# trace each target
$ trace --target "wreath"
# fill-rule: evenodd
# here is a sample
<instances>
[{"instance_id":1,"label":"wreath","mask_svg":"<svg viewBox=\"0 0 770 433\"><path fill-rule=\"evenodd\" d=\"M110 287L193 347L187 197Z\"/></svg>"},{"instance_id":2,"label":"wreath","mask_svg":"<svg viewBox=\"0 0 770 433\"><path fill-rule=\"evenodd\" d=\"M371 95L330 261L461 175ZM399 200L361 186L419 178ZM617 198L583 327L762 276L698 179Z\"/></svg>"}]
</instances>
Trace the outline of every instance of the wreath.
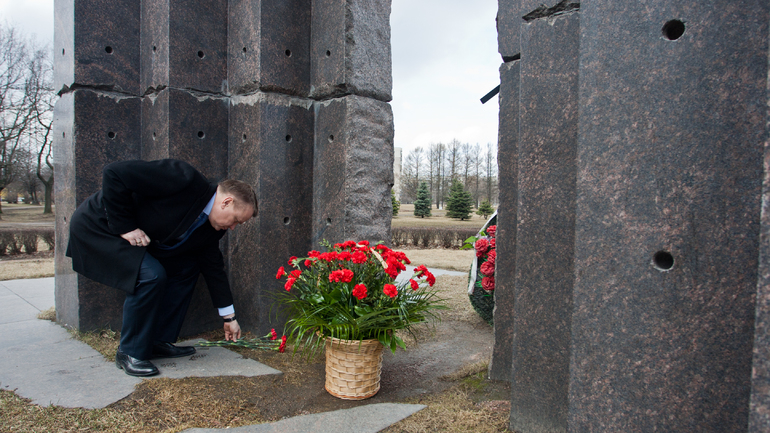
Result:
<instances>
[{"instance_id":1,"label":"wreath","mask_svg":"<svg viewBox=\"0 0 770 433\"><path fill-rule=\"evenodd\" d=\"M496 223L497 213L495 212L476 236L468 237L461 248L466 249L474 248L476 254L469 273L468 284L468 290L470 302L474 309L484 321L491 325L493 324L495 277L496 247Z\"/></svg>"}]
</instances>

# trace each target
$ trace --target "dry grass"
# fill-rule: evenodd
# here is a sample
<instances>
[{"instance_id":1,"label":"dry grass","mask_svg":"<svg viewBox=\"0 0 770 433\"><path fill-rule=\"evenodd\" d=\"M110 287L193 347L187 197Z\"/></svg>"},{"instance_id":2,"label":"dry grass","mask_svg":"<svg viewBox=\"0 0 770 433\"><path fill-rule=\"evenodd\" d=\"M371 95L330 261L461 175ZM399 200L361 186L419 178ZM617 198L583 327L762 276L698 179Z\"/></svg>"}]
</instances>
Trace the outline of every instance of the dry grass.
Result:
<instances>
[{"instance_id":1,"label":"dry grass","mask_svg":"<svg viewBox=\"0 0 770 433\"><path fill-rule=\"evenodd\" d=\"M469 432L480 433L509 432L508 427L510 408L510 403L507 396L501 395L495 396L501 400L485 400L485 393L486 382L485 377L489 362L481 362L466 366L457 372L441 380L460 381L457 385L443 392L409 400L407 403L423 404L428 407L382 431L384 433L408 433L451 432L462 433Z\"/></svg>"},{"instance_id":2,"label":"dry grass","mask_svg":"<svg viewBox=\"0 0 770 433\"><path fill-rule=\"evenodd\" d=\"M469 272L475 254L474 250L435 249L423 249L401 248L397 250L404 252L414 265L424 265L431 268L463 272Z\"/></svg>"},{"instance_id":3,"label":"dry grass","mask_svg":"<svg viewBox=\"0 0 770 433\"><path fill-rule=\"evenodd\" d=\"M20 259L0 260L0 281L6 280L54 277L54 260L52 256L46 258Z\"/></svg>"},{"instance_id":4,"label":"dry grass","mask_svg":"<svg viewBox=\"0 0 770 433\"><path fill-rule=\"evenodd\" d=\"M471 214L471 218L463 221L456 219L446 217L446 210L442 209L431 209L432 217L422 218L413 216L414 208L414 204L402 204L397 217L393 217L391 223L392 227L471 227L479 229L484 225L486 219L474 213Z\"/></svg>"},{"instance_id":5,"label":"dry grass","mask_svg":"<svg viewBox=\"0 0 770 433\"><path fill-rule=\"evenodd\" d=\"M4 203L2 205L2 214L0 214L0 225L8 223L50 222L51 223L55 222L55 214L43 214L43 205L10 204ZM52 207L55 213L55 206Z\"/></svg>"}]
</instances>

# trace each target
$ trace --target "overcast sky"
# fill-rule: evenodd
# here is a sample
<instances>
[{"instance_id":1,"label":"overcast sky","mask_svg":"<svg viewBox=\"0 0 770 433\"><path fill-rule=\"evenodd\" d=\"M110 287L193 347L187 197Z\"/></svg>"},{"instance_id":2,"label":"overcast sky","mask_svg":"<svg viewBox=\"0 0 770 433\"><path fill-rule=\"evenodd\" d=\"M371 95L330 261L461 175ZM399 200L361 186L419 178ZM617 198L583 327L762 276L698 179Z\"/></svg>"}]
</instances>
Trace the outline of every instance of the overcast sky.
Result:
<instances>
[{"instance_id":1,"label":"overcast sky","mask_svg":"<svg viewBox=\"0 0 770 433\"><path fill-rule=\"evenodd\" d=\"M395 146L404 148L404 155L416 146L426 147L432 143L442 142L446 143L455 138L461 141L484 146L497 143L498 109L497 97L482 105L479 99L499 84L498 70L501 60L497 50L495 23L497 0L478 0L472 3L465 0L392 0L393 102L395 129ZM53 0L0 0L0 22L6 22L29 35L34 34L40 43L53 43Z\"/></svg>"}]
</instances>

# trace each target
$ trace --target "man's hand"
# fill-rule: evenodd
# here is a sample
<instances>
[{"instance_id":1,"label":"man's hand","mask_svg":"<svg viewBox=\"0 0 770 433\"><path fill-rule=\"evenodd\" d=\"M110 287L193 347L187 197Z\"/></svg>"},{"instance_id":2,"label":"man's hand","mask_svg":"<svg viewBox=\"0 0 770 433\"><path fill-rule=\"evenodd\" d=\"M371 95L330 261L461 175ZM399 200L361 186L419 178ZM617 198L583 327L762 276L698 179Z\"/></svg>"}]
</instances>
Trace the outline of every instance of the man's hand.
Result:
<instances>
[{"instance_id":1,"label":"man's hand","mask_svg":"<svg viewBox=\"0 0 770 433\"><path fill-rule=\"evenodd\" d=\"M150 238L146 235L144 231L138 228L132 231L121 235L121 237L129 242L133 246L148 246L150 242Z\"/></svg>"},{"instance_id":2,"label":"man's hand","mask_svg":"<svg viewBox=\"0 0 770 433\"><path fill-rule=\"evenodd\" d=\"M229 322L225 322L224 325L225 341L236 341L241 338L241 330L238 324L237 320Z\"/></svg>"}]
</instances>

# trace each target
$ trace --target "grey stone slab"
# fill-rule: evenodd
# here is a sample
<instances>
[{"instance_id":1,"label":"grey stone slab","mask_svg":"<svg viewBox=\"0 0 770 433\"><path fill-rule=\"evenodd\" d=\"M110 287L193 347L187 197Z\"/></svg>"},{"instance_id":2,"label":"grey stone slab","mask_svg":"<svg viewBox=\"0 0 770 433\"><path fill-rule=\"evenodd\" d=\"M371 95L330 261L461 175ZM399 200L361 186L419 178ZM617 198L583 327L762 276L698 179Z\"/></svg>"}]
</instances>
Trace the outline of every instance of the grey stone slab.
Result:
<instances>
[{"instance_id":1,"label":"grey stone slab","mask_svg":"<svg viewBox=\"0 0 770 433\"><path fill-rule=\"evenodd\" d=\"M768 38L770 3L750 1L676 2L657 0L641 3L601 0L581 3L580 104L574 298L569 431L747 431L753 372L768 377L768 364L752 365L752 353L767 353L767 335L754 341L757 288L769 270L759 262L760 249L768 240L761 232L763 161L767 138ZM758 387L761 404L754 409L766 415L768 408L767 388ZM683 33L666 32L674 20ZM766 296L766 288L760 286L760 300Z\"/></svg>"},{"instance_id":2,"label":"grey stone slab","mask_svg":"<svg viewBox=\"0 0 770 433\"><path fill-rule=\"evenodd\" d=\"M239 376L256 376L272 374L281 374L281 372L258 362L244 357L223 347L197 347L194 355L190 357L178 358L162 358L151 361L159 368L161 377L175 378L194 377ZM181 346L191 346L202 340L198 339L177 343Z\"/></svg>"},{"instance_id":3,"label":"grey stone slab","mask_svg":"<svg viewBox=\"0 0 770 433\"><path fill-rule=\"evenodd\" d=\"M298 416L267 424L262 424L232 428L228 428L227 432L240 433L375 433L425 408L427 406L416 404L381 403L361 406L353 408L315 414ZM224 431L223 429L206 429L196 428L183 431L189 433L214 433Z\"/></svg>"},{"instance_id":4,"label":"grey stone slab","mask_svg":"<svg viewBox=\"0 0 770 433\"><path fill-rule=\"evenodd\" d=\"M54 307L55 303L54 286L54 278L43 278L39 279L33 279L5 281L3 285L16 295L24 299L35 308L41 311ZM2 298L2 292L0 292L0 301Z\"/></svg>"},{"instance_id":5,"label":"grey stone slab","mask_svg":"<svg viewBox=\"0 0 770 433\"><path fill-rule=\"evenodd\" d=\"M576 14L559 16L552 20L536 20L521 27L520 91L518 155L515 287L513 306L513 352L511 429L523 431L565 431L567 427L572 300L575 218L575 189L578 113L577 100L580 17Z\"/></svg>"}]
</instances>

